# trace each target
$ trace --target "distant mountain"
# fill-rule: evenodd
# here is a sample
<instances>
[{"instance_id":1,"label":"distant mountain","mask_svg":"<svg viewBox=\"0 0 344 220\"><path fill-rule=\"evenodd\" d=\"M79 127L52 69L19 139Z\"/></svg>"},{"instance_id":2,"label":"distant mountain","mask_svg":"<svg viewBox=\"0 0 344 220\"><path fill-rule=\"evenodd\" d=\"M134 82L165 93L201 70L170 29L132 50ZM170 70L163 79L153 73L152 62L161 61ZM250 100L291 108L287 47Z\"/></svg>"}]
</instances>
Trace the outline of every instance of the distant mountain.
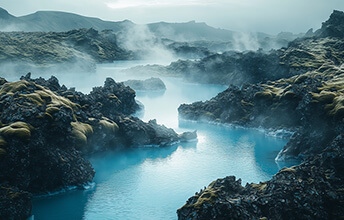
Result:
<instances>
[{"instance_id":1,"label":"distant mountain","mask_svg":"<svg viewBox=\"0 0 344 220\"><path fill-rule=\"evenodd\" d=\"M230 49L249 50L261 47L269 49L270 47L274 48L282 46L286 46L286 43L300 36L291 33L274 36L262 33L254 33L248 34L212 27L206 24L193 21L182 23L170 23L164 22L152 23L145 25L138 25L128 20L113 22L115 21L105 21L98 18L83 16L71 13L54 11L39 11L29 15L16 17L10 14L4 9L0 8L0 31L23 31L28 32L37 31L46 32L50 31L59 32L65 32L73 29L88 28L92 28L100 31L108 29L118 32L136 34L137 36L138 31L129 31L127 30L138 28L142 34L142 28L148 29L149 34L156 38L163 38L181 42L205 41L224 42L232 42L238 46ZM273 44L268 43L265 41L273 41Z\"/></svg>"},{"instance_id":2,"label":"distant mountain","mask_svg":"<svg viewBox=\"0 0 344 220\"><path fill-rule=\"evenodd\" d=\"M4 9L0 8L0 30L11 31L11 27L15 31L30 31L28 32L37 31L45 32L52 31L59 32L68 31L73 29L88 28L93 28L97 30L103 30L108 29L116 31L120 31L125 27L129 27L135 24L130 21L126 20L117 22L108 21L104 21L98 18L88 17L83 16L71 13L54 11L40 11L24 16L16 17L10 14Z\"/></svg>"}]
</instances>

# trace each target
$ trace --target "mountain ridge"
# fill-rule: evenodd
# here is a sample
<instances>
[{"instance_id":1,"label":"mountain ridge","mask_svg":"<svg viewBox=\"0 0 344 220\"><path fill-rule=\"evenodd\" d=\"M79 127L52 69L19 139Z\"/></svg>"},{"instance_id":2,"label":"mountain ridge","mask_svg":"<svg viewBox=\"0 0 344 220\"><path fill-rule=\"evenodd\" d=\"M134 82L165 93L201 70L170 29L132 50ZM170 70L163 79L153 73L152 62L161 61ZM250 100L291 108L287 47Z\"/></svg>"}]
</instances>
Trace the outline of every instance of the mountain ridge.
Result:
<instances>
[{"instance_id":1,"label":"mountain ridge","mask_svg":"<svg viewBox=\"0 0 344 220\"><path fill-rule=\"evenodd\" d=\"M57 32L64 32L74 29L89 28L93 28L99 31L110 29L116 32L125 32L128 28L146 26L157 37L170 39L176 41L196 41L200 40L217 41L232 41L237 36L233 36L236 34L240 35L242 33L226 29L217 28L210 26L204 22L191 21L178 23L161 22L149 23L145 25L136 24L129 20L117 21L108 21L95 17L90 17L68 12L58 11L37 11L37 12L22 16L13 16L6 10L0 7L0 31L20 31L31 32L35 31L46 32L52 31ZM260 38L267 37L278 37L274 35L265 34ZM292 40L298 37L300 35L292 34ZM259 38L262 33L256 33ZM3 18L9 18L10 22Z\"/></svg>"}]
</instances>

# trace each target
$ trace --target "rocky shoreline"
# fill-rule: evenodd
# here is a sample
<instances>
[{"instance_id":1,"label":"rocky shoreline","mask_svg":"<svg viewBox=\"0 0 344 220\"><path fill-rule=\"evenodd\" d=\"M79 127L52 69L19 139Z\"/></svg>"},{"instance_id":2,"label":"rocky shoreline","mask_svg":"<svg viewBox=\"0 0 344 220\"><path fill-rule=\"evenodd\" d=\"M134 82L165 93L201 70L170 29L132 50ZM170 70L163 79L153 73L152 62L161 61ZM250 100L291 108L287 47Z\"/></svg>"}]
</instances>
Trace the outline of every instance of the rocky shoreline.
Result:
<instances>
[{"instance_id":1,"label":"rocky shoreline","mask_svg":"<svg viewBox=\"0 0 344 220\"><path fill-rule=\"evenodd\" d=\"M88 95L59 85L57 78L53 77L47 80L42 78L32 79L28 73L20 81L8 82L1 77L0 84L0 118L1 122L0 131L0 167L2 171L0 175L0 186L4 203L9 202L0 212L0 218L25 219L31 214L30 194L36 195L64 189L73 186L81 187L86 184L90 183L93 179L95 172L91 164L85 157L93 153L107 150L148 145L165 146L180 141L185 141L196 137L195 133L178 134L173 130L157 124L155 120L146 123L137 118L130 115L139 109L138 105L135 101L135 91L121 83L116 83L112 78L107 78L103 86L94 88ZM25 210L18 210L11 215L9 210L19 208L25 206ZM21 217L16 217L17 213L21 214Z\"/></svg>"},{"instance_id":2,"label":"rocky shoreline","mask_svg":"<svg viewBox=\"0 0 344 220\"><path fill-rule=\"evenodd\" d=\"M264 182L247 184L243 187L240 179L236 180L235 176L229 176L225 178L214 181L205 189L196 194L188 200L184 206L177 211L178 215L178 219L196 219L200 220L213 219L307 219L341 219L344 214L343 206L344 202L343 166L344 162L344 139L340 134L329 147L320 154L312 158L308 159L300 165L288 168L283 168L268 181Z\"/></svg>"},{"instance_id":3,"label":"rocky shoreline","mask_svg":"<svg viewBox=\"0 0 344 220\"><path fill-rule=\"evenodd\" d=\"M268 129L287 129L295 132L287 144L278 155L277 160L286 160L299 157L305 161L297 166L280 170L272 179L266 182L257 184L251 183L242 188L240 180L236 181L234 177L227 177L216 181L211 184L203 191L190 198L187 202L178 212L179 219L324 219L339 219L343 217L343 209L344 199L342 179L344 143L343 145L344 121L343 93L344 89L344 58L343 54L344 12L334 11L329 20L323 23L322 28L314 33L312 37L296 40L290 43L288 48L282 50L287 52L282 56L288 61L287 65L296 70L295 76L274 80L268 80L254 84L233 85L207 102L198 102L188 105L181 105L178 110L181 117L188 119L214 121L220 123L230 123L246 126L256 127L261 126Z\"/></svg>"}]
</instances>

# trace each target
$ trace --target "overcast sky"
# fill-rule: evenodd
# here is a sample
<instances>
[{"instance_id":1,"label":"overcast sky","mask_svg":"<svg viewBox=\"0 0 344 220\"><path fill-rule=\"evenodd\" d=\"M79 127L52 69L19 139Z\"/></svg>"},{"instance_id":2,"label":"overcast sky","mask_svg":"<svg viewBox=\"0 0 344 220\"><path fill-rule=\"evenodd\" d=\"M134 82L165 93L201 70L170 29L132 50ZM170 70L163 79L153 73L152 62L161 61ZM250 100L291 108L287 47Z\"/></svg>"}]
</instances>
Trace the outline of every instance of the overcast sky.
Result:
<instances>
[{"instance_id":1,"label":"overcast sky","mask_svg":"<svg viewBox=\"0 0 344 220\"><path fill-rule=\"evenodd\" d=\"M139 24L163 21L172 22L184 22L192 20L199 22L205 22L211 26L228 29L242 31L260 31L270 33L277 33L281 31L288 31L296 33L305 32L310 28L319 28L322 22L326 20L334 9L340 10L344 10L344 0L48 0L0 0L0 6L7 10L13 15L18 16L29 14L41 10L50 10L71 12L87 16L98 17L104 20L108 20L117 21L127 19Z\"/></svg>"}]
</instances>

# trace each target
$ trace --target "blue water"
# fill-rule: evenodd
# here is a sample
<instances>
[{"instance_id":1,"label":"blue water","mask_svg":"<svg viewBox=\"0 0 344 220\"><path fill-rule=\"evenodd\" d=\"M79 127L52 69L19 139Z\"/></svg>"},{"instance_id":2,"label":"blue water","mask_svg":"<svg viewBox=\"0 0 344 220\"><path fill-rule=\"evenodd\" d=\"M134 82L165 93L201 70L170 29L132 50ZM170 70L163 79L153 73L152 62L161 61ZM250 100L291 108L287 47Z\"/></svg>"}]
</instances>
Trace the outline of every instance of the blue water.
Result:
<instances>
[{"instance_id":1,"label":"blue water","mask_svg":"<svg viewBox=\"0 0 344 220\"><path fill-rule=\"evenodd\" d=\"M279 150L285 145L287 140L267 136L261 131L186 121L178 119L177 109L180 104L209 99L226 88L222 86L185 83L179 79L162 77L168 89L164 92L137 92L137 99L145 105L145 110L138 115L145 121L156 118L158 122L174 129L179 132L193 130L197 130L198 136L198 142L184 143L162 148L140 148L114 152L108 152L94 155L90 160L96 170L95 187L87 190L75 190L49 197L35 198L33 212L35 220L56 220L60 219L69 220L83 219L87 220L140 219L177 219L176 210L183 205L188 198L215 179L230 175L234 175L242 179L244 184L248 182L266 181L282 167L289 164L277 164L274 160ZM80 75L79 80L72 82L66 74L57 77L68 86L75 86L80 90L87 92L95 85L101 85L107 76L112 76L118 81L130 78L148 78L144 76L128 76L121 74L118 70L125 66L121 63L122 67L118 64L98 66L97 73L87 77Z\"/></svg>"}]
</instances>

